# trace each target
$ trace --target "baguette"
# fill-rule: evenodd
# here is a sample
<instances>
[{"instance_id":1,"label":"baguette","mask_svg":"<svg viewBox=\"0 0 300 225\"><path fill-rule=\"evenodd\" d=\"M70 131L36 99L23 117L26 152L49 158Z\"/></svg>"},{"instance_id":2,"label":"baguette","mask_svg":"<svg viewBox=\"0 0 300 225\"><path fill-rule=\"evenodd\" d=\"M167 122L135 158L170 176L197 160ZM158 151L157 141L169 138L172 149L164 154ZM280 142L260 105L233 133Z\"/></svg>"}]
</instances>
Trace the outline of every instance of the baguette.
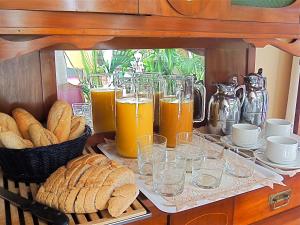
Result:
<instances>
[{"instance_id":1,"label":"baguette","mask_svg":"<svg viewBox=\"0 0 300 225\"><path fill-rule=\"evenodd\" d=\"M69 140L72 140L77 138L81 136L84 131L85 127L85 118L82 116L73 116L71 122L71 129L70 131Z\"/></svg>"},{"instance_id":2,"label":"baguette","mask_svg":"<svg viewBox=\"0 0 300 225\"><path fill-rule=\"evenodd\" d=\"M56 136L50 131L42 127L38 124L31 124L29 127L29 135L35 147L46 146L59 143L58 142L58 140Z\"/></svg>"},{"instance_id":3,"label":"baguette","mask_svg":"<svg viewBox=\"0 0 300 225\"><path fill-rule=\"evenodd\" d=\"M71 127L72 109L70 105L66 102L61 100L59 100L54 103L49 112L47 122L47 126L48 130L49 130L55 134L58 139L59 143L63 142L68 140L69 138Z\"/></svg>"},{"instance_id":4,"label":"baguette","mask_svg":"<svg viewBox=\"0 0 300 225\"><path fill-rule=\"evenodd\" d=\"M10 116L4 113L1 113L0 111L0 132L7 131L11 131L15 133L16 134L21 137L22 136L18 128L16 121Z\"/></svg>"},{"instance_id":5,"label":"baguette","mask_svg":"<svg viewBox=\"0 0 300 225\"><path fill-rule=\"evenodd\" d=\"M33 124L38 124L41 126L42 126L39 122L39 121L34 118L35 117L25 110L21 108L17 108L12 111L13 118L14 118L19 129L22 135L22 137L29 140L30 138L29 131L29 126Z\"/></svg>"},{"instance_id":6,"label":"baguette","mask_svg":"<svg viewBox=\"0 0 300 225\"><path fill-rule=\"evenodd\" d=\"M28 140L24 139L18 135L11 131L7 131L5 132L1 132L0 135L0 141L2 145L6 148L13 149L19 149L32 148L33 146L32 142Z\"/></svg>"}]
</instances>

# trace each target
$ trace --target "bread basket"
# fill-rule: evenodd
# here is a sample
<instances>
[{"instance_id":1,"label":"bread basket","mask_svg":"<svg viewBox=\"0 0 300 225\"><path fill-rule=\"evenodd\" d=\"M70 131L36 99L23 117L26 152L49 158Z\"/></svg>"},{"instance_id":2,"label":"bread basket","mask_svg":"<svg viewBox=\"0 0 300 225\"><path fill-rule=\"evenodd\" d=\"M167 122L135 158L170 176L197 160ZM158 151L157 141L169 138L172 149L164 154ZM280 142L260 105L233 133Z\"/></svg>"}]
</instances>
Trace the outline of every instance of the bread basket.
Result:
<instances>
[{"instance_id":1,"label":"bread basket","mask_svg":"<svg viewBox=\"0 0 300 225\"><path fill-rule=\"evenodd\" d=\"M18 149L14 149L0 148L0 165L2 169L4 174L7 178L12 179L19 182L32 182L39 183L45 181L48 176L61 166L65 165L68 161L81 155L88 137L91 135L91 130L89 126L86 126L83 134L79 137L73 140L68 141L58 144L47 146L24 149L20 150Z\"/></svg>"}]
</instances>

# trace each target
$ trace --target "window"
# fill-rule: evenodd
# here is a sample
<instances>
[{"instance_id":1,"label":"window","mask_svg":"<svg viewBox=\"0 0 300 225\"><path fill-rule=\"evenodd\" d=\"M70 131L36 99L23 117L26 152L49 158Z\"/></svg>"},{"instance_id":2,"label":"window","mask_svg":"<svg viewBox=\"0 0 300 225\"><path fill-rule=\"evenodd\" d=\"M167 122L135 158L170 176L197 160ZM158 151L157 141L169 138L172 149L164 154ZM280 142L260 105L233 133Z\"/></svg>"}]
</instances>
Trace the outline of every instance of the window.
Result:
<instances>
[{"instance_id":1,"label":"window","mask_svg":"<svg viewBox=\"0 0 300 225\"><path fill-rule=\"evenodd\" d=\"M92 75L103 73L119 73L125 76L130 76L135 72L157 72L164 75L174 74L187 75L194 75L197 80L203 81L205 70L203 49L144 49L140 50L132 49L126 50L102 50L80 51L56 51L56 66L58 98L67 100L70 103L81 103L89 101L89 80Z\"/></svg>"}]
</instances>

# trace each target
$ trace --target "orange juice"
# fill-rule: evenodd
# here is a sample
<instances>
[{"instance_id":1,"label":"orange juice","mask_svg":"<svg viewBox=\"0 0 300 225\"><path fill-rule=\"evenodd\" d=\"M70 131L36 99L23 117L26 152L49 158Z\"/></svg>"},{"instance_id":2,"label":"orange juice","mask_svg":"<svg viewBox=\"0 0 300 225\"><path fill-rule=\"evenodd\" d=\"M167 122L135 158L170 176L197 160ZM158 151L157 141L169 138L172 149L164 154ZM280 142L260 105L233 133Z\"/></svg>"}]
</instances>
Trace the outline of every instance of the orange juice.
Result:
<instances>
[{"instance_id":1,"label":"orange juice","mask_svg":"<svg viewBox=\"0 0 300 225\"><path fill-rule=\"evenodd\" d=\"M192 132L193 124L193 101L186 100L179 104L177 99L161 99L160 102L160 134L167 138L167 146L172 148L176 146L176 134L180 132ZM181 107L181 111L179 111L179 107Z\"/></svg>"},{"instance_id":2,"label":"orange juice","mask_svg":"<svg viewBox=\"0 0 300 225\"><path fill-rule=\"evenodd\" d=\"M92 113L93 119L93 128L95 132L95 133L116 131L115 130L115 98L114 89L92 89L91 92Z\"/></svg>"},{"instance_id":3,"label":"orange juice","mask_svg":"<svg viewBox=\"0 0 300 225\"><path fill-rule=\"evenodd\" d=\"M117 150L120 155L125 157L136 158L137 156L137 138L141 136L146 135L153 134L153 104L152 100L146 99L139 99L139 102L137 104L135 98L125 98L121 99L117 99L116 104L116 136Z\"/></svg>"}]
</instances>

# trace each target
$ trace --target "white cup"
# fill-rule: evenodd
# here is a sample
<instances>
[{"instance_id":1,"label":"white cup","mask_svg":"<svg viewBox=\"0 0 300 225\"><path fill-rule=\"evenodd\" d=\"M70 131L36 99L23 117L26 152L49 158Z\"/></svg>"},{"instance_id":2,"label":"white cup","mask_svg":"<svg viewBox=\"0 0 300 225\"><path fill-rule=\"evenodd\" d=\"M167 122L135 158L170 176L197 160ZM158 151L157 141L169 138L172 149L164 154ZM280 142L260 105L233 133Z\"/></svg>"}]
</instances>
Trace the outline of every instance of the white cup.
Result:
<instances>
[{"instance_id":1,"label":"white cup","mask_svg":"<svg viewBox=\"0 0 300 225\"><path fill-rule=\"evenodd\" d=\"M266 137L273 136L282 136L289 137L292 133L293 126L292 126L291 122L288 121L283 119L267 119L266 124Z\"/></svg>"},{"instance_id":2,"label":"white cup","mask_svg":"<svg viewBox=\"0 0 300 225\"><path fill-rule=\"evenodd\" d=\"M250 147L257 144L258 142L258 138L261 131L260 127L250 124L244 124L240 123L242 124L234 124L232 127L232 140L233 144L234 144L241 147Z\"/></svg>"},{"instance_id":3,"label":"white cup","mask_svg":"<svg viewBox=\"0 0 300 225\"><path fill-rule=\"evenodd\" d=\"M298 144L297 140L294 139L289 137L275 136L271 136L267 138L267 146L265 154L269 160L275 163L282 164L288 164L296 160L297 156L298 148Z\"/></svg>"}]
</instances>

